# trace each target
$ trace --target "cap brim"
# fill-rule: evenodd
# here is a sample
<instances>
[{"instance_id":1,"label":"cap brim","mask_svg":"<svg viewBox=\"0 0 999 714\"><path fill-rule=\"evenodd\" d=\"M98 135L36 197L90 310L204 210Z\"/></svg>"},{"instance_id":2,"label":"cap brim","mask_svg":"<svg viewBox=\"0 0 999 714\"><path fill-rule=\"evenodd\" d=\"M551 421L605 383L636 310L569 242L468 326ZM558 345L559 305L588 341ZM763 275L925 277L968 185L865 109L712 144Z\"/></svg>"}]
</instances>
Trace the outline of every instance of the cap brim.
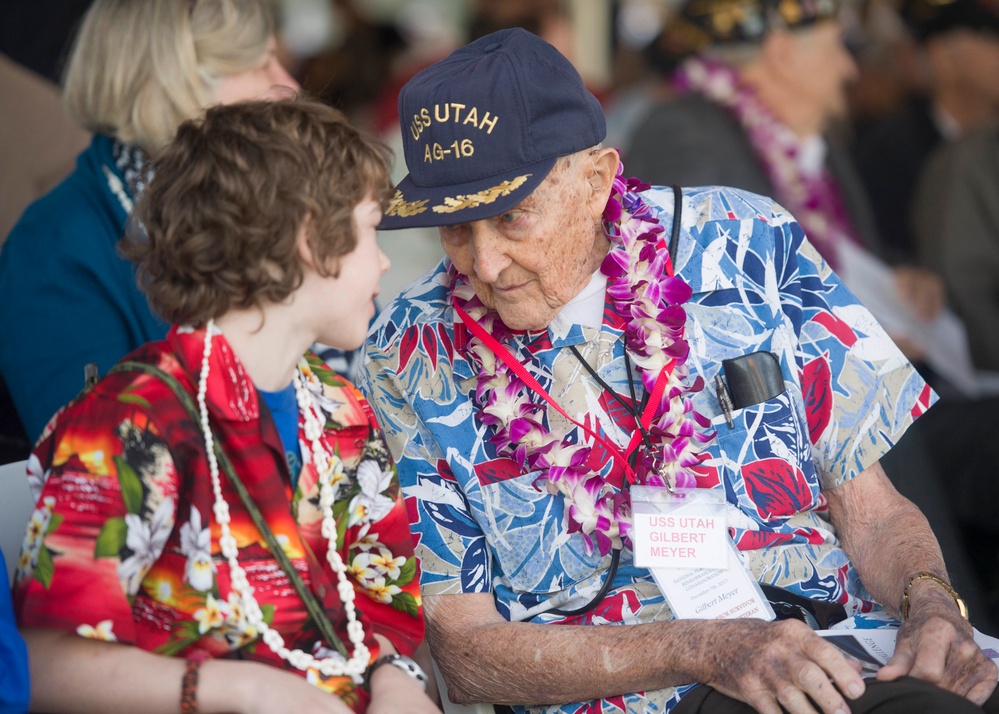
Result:
<instances>
[{"instance_id":1,"label":"cap brim","mask_svg":"<svg viewBox=\"0 0 999 714\"><path fill-rule=\"evenodd\" d=\"M377 228L384 230L451 225L479 220L502 214L522 201L547 177L559 157L553 157L507 173L462 184L442 186L419 186L412 180L412 174L408 175L398 184L396 193Z\"/></svg>"}]
</instances>

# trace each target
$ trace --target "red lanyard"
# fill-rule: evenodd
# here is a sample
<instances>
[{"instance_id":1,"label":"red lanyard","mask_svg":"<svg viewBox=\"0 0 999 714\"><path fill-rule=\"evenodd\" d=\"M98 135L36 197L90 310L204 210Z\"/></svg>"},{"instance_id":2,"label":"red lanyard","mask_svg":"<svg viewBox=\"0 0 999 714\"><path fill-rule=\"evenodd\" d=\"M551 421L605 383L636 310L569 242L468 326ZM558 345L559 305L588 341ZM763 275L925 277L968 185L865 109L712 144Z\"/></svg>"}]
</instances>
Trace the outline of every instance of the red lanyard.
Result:
<instances>
[{"instance_id":1,"label":"red lanyard","mask_svg":"<svg viewBox=\"0 0 999 714\"><path fill-rule=\"evenodd\" d=\"M672 359L660 371L640 418L641 428L633 433L626 450L628 456L636 449L644 434L646 434L660 402L667 383L676 365L676 360Z\"/></svg>"},{"instance_id":2,"label":"red lanyard","mask_svg":"<svg viewBox=\"0 0 999 714\"><path fill-rule=\"evenodd\" d=\"M649 427L670 375L675 365L674 359L660 371L652 392L641 417L642 430L635 431L624 454L621 453L620 448L603 437L582 423L570 417L510 351L474 320L455 302L453 307L467 329L477 337L529 387L565 418L580 428L591 438L598 443L614 458L621 464L629 481L635 483L637 478L627 458L635 449L641 440L643 431Z\"/></svg>"}]
</instances>

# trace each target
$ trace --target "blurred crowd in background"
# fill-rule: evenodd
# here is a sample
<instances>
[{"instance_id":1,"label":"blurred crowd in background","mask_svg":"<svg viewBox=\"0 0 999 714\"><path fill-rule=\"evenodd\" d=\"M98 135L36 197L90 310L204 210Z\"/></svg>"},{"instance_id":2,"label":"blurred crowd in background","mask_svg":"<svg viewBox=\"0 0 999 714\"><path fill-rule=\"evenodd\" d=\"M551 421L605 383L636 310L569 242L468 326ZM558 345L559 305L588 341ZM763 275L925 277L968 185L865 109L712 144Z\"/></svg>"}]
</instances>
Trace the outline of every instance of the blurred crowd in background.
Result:
<instances>
[{"instance_id":1,"label":"blurred crowd in background","mask_svg":"<svg viewBox=\"0 0 999 714\"><path fill-rule=\"evenodd\" d=\"M536 33L563 51L576 65L593 92L603 101L608 118L608 145L619 147L626 156L632 134L652 107L673 94L670 76L685 51L669 27L676 0L273 0L280 25L279 43L283 64L306 91L343 110L355 123L376 133L397 148L396 96L399 89L416 72L468 41L499 28L519 26ZM849 113L829 129L853 146L862 147L874 173L880 158L868 151L894 130L885 120L930 95L934 78L927 47L903 16L901 0L845 0L840 14L846 43L859 70L848 85ZM32 119L32 109L7 100L0 111L5 139L0 149L4 167L0 186L0 242L29 200L55 183L71 166L73 150L83 147L85 139L77 128L57 124L52 97ZM0 6L0 67L5 81L18 90L43 79L49 86L39 92L56 91L74 30L90 0L61 0L41 4L8 2ZM386 279L385 293L391 296L430 265L437 239L392 238L390 243L416 242L401 249L403 257ZM968 91L987 93L989 103L999 103L999 61L986 51L955 57L966 67ZM896 214L907 186L894 191L877 186L874 204L884 234L883 215ZM967 118L966 126L949 126L951 137L993 118L991 114ZM923 146L913 148L909 169L925 158ZM18 162L31 163L32 181L24 182ZM44 114L51 125L38 130L37 116ZM992 39L992 54L999 56L999 40ZM927 6L949 4L936 0L920 0ZM36 137L20 136L22 125ZM907 258L904 247L894 255Z\"/></svg>"}]
</instances>

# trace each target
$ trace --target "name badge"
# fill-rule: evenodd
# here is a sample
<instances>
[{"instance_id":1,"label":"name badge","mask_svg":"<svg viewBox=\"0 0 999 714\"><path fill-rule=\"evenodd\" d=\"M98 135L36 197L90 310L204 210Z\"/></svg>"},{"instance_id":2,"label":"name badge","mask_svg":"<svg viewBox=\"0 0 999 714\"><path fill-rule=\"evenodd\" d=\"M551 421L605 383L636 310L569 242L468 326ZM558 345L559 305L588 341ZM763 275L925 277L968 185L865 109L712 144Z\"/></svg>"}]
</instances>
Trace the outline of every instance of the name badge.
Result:
<instances>
[{"instance_id":1,"label":"name badge","mask_svg":"<svg viewBox=\"0 0 999 714\"><path fill-rule=\"evenodd\" d=\"M776 616L756 580L745 566L741 555L729 536L725 515L726 506L721 492L707 489L678 489L674 491L646 486L633 486L631 490L633 521L632 537L636 565L649 568L676 618L722 619L751 618L773 620Z\"/></svg>"},{"instance_id":2,"label":"name badge","mask_svg":"<svg viewBox=\"0 0 999 714\"><path fill-rule=\"evenodd\" d=\"M679 506L667 512L639 512L633 507L633 530L632 535L635 563L641 567L722 569L728 566L728 533L723 509L716 504L695 503ZM682 490L674 495L683 496Z\"/></svg>"}]
</instances>

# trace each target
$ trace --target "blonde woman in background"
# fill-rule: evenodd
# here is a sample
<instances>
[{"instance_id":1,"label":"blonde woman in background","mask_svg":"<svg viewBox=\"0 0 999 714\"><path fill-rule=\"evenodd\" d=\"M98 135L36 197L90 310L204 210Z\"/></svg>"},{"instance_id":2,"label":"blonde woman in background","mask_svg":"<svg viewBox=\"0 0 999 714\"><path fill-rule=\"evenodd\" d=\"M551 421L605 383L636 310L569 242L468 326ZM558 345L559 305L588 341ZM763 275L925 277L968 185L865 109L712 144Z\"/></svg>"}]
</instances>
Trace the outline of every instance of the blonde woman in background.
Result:
<instances>
[{"instance_id":1,"label":"blonde woman in background","mask_svg":"<svg viewBox=\"0 0 999 714\"><path fill-rule=\"evenodd\" d=\"M149 160L171 140L181 122L201 115L208 106L254 99L268 100L293 94L299 86L278 61L274 20L265 0L97 0L87 12L72 49L64 80L63 103L73 121L95 134L89 147L79 155L75 171L53 190L28 207L6 241L0 254L0 369L30 440L37 439L50 417L83 387L85 364L94 363L102 374L126 353L148 341L163 338L169 326L153 314L136 284L133 267L115 249L137 198L150 179Z\"/></svg>"}]
</instances>

